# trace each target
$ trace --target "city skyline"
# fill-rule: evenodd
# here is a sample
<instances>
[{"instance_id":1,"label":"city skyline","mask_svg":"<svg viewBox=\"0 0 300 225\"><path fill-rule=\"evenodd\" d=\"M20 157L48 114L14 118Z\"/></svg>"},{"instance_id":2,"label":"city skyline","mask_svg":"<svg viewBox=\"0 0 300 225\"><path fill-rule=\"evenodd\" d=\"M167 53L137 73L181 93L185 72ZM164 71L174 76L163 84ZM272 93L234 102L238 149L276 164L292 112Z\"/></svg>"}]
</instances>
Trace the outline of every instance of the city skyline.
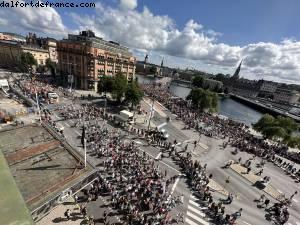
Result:
<instances>
[{"instance_id":1,"label":"city skyline","mask_svg":"<svg viewBox=\"0 0 300 225\"><path fill-rule=\"evenodd\" d=\"M240 75L249 79L261 79L300 84L300 70L298 53L300 49L300 33L294 29L299 17L295 10L299 4L295 1L288 1L284 4L276 1L260 3L256 0L249 3L235 2L231 1L227 4L214 1L191 1L187 4L176 2L170 6L170 0L159 4L141 0L120 0L110 1L95 1L97 8L61 8L0 8L0 30L25 34L29 32L35 32L39 35L54 37L59 39L67 37L67 33L78 33L79 30L88 29L94 30L97 35L109 40L113 40L130 47L140 61L144 58L145 54L149 54L149 61L159 65L164 56L164 65L172 67L193 68L212 73L218 73L233 74L236 67L242 58L244 61Z\"/></svg>"}]
</instances>

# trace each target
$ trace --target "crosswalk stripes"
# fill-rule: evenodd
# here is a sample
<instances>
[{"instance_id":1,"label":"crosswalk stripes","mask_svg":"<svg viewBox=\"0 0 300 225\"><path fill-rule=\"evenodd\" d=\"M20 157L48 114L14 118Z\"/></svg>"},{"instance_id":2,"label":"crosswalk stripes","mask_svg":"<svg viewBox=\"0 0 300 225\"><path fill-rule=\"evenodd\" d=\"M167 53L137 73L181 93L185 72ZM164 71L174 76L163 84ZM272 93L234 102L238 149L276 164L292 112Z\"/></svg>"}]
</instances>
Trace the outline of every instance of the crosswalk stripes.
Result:
<instances>
[{"instance_id":1,"label":"crosswalk stripes","mask_svg":"<svg viewBox=\"0 0 300 225\"><path fill-rule=\"evenodd\" d=\"M207 225L211 224L203 219L204 217L205 219L205 213L204 213L199 210L202 210L206 208L207 207L200 207L198 203L194 201L197 199L191 194L190 197L188 204L187 211L185 219L186 224L193 225Z\"/></svg>"}]
</instances>

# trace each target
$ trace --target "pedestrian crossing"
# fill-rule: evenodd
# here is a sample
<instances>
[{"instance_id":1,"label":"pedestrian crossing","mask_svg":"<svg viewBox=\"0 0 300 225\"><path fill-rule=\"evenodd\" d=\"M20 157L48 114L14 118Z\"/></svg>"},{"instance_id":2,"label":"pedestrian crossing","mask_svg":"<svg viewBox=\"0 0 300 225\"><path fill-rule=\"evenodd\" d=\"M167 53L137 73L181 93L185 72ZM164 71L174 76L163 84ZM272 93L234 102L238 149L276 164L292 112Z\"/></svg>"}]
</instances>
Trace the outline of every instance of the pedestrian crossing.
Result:
<instances>
[{"instance_id":1,"label":"pedestrian crossing","mask_svg":"<svg viewBox=\"0 0 300 225\"><path fill-rule=\"evenodd\" d=\"M202 210L206 209L206 207L202 207L195 201L197 200L191 193L189 200L187 208L187 212L185 218L185 223L191 225L207 225L211 224L204 219L206 215L205 214L205 213L200 210Z\"/></svg>"}]
</instances>

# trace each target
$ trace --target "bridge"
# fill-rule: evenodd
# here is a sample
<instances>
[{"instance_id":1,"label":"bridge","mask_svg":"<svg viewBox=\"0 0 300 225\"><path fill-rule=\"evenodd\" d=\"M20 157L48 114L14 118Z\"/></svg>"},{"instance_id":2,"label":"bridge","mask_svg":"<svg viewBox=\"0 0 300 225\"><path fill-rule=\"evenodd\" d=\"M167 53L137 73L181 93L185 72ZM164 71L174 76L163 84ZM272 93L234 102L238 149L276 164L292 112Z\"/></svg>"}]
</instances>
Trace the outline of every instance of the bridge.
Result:
<instances>
[{"instance_id":1,"label":"bridge","mask_svg":"<svg viewBox=\"0 0 300 225\"><path fill-rule=\"evenodd\" d=\"M283 110L277 108L271 107L258 101L257 101L234 94L231 93L230 96L234 99L241 102L267 113L269 113L273 115L281 115L287 117L289 117L297 121L298 122L300 122L300 117Z\"/></svg>"}]
</instances>

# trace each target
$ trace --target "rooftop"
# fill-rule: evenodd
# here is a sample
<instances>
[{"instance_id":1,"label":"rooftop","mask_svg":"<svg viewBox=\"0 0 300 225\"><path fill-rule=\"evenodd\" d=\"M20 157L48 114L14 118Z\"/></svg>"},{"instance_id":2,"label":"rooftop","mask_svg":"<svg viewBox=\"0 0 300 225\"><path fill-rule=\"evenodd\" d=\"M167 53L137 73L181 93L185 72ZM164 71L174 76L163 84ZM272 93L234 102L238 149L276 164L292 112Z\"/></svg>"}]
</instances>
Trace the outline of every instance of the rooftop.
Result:
<instances>
[{"instance_id":1,"label":"rooftop","mask_svg":"<svg viewBox=\"0 0 300 225\"><path fill-rule=\"evenodd\" d=\"M85 171L80 169L81 158L80 158L64 147L61 142L55 139L44 127L37 125L30 125L23 127L19 127L12 129L0 131L0 151L2 151L5 157L10 170L21 193L29 209L31 210L35 209L59 193L67 187L73 184L81 175L90 170L89 166Z\"/></svg>"}]
</instances>

